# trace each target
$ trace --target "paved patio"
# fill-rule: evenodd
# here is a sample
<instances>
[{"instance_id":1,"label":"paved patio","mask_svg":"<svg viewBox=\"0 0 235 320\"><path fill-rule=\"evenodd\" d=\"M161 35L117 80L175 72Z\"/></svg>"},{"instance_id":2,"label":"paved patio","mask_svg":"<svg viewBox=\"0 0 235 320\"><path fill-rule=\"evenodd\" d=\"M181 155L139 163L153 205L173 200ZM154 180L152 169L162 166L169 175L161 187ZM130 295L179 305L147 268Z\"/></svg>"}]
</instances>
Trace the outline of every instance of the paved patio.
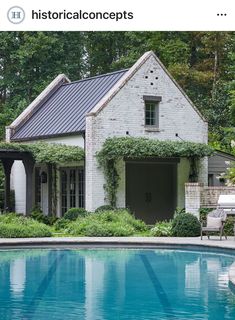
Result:
<instances>
[{"instance_id":1,"label":"paved patio","mask_svg":"<svg viewBox=\"0 0 235 320\"><path fill-rule=\"evenodd\" d=\"M198 246L227 249L235 249L235 237L230 237L226 240L224 239L220 242L219 237L215 236L208 240L206 236L202 241L199 237L184 238L170 237L59 237L37 238L13 238L9 239L3 238L0 239L0 247L11 246L16 247L40 245L40 246L55 245L61 245L94 246L101 246L105 245L110 246L120 246L124 245L129 246L142 246L140 247L173 245L178 246Z\"/></svg>"}]
</instances>

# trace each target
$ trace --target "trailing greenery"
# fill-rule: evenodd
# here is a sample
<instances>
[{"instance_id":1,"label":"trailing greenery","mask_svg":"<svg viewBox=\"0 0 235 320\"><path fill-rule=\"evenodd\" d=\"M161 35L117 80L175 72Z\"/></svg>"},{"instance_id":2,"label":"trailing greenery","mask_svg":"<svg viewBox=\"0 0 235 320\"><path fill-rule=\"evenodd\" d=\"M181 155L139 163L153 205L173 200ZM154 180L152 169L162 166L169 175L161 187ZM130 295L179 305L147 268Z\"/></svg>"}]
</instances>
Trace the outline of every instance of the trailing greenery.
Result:
<instances>
[{"instance_id":1,"label":"trailing greenery","mask_svg":"<svg viewBox=\"0 0 235 320\"><path fill-rule=\"evenodd\" d=\"M227 185L231 186L235 186L235 162L232 162L230 166L227 170L227 172L223 175L223 179L224 177L227 181Z\"/></svg>"},{"instance_id":2,"label":"trailing greenery","mask_svg":"<svg viewBox=\"0 0 235 320\"><path fill-rule=\"evenodd\" d=\"M90 214L82 218L79 218L75 221L70 223L67 227L66 232L71 235L78 236L101 236L99 237L108 236L128 236L133 235L140 232L144 232L147 230L147 226L143 221L135 219L127 210L123 209L112 211L102 211L95 213Z\"/></svg>"},{"instance_id":3,"label":"trailing greenery","mask_svg":"<svg viewBox=\"0 0 235 320\"><path fill-rule=\"evenodd\" d=\"M63 144L47 143L42 143L44 142L26 144L24 143L14 143L0 142L0 149L10 150L17 151L24 151L29 152L37 163L42 163L53 164L69 162L76 161L80 161L84 159L85 155L83 149L77 146L68 146Z\"/></svg>"},{"instance_id":4,"label":"trailing greenery","mask_svg":"<svg viewBox=\"0 0 235 320\"><path fill-rule=\"evenodd\" d=\"M87 211L83 208L71 208L65 213L63 218L66 220L74 221L75 220L79 217L84 217L87 213Z\"/></svg>"},{"instance_id":5,"label":"trailing greenery","mask_svg":"<svg viewBox=\"0 0 235 320\"><path fill-rule=\"evenodd\" d=\"M212 155L214 151L210 146L200 143L177 141L162 141L139 137L116 137L112 138L109 138L105 141L101 150L97 154L97 156L99 163L103 169L106 179L105 190L111 206L116 207L116 194L119 182L119 176L116 168L118 160L125 158L134 159L159 157L163 158L172 157L185 157L190 159L191 163L195 164L195 160L203 157Z\"/></svg>"},{"instance_id":6,"label":"trailing greenery","mask_svg":"<svg viewBox=\"0 0 235 320\"><path fill-rule=\"evenodd\" d=\"M212 155L214 151L211 147L205 144L201 143L197 143L185 141L163 141L140 137L115 137L113 138L108 138L103 145L102 149L97 155L100 162L110 160L115 160L125 158L133 159L140 158L163 157L161 158L172 157L184 157L189 158L193 157L200 158Z\"/></svg>"},{"instance_id":7,"label":"trailing greenery","mask_svg":"<svg viewBox=\"0 0 235 320\"><path fill-rule=\"evenodd\" d=\"M44 224L39 222L32 219L21 216L14 213L10 213L8 214L0 215L0 238L17 238L40 237L50 237L52 234L49 227Z\"/></svg>"},{"instance_id":8,"label":"trailing greenery","mask_svg":"<svg viewBox=\"0 0 235 320\"><path fill-rule=\"evenodd\" d=\"M150 230L150 234L153 236L160 237L168 237L172 236L172 222L170 221L160 221L162 222L157 222L154 227Z\"/></svg>"},{"instance_id":9,"label":"trailing greenery","mask_svg":"<svg viewBox=\"0 0 235 320\"><path fill-rule=\"evenodd\" d=\"M187 213L183 213L178 215L173 219L172 224L172 235L178 237L195 237L200 235L201 226L199 220L193 214Z\"/></svg>"}]
</instances>

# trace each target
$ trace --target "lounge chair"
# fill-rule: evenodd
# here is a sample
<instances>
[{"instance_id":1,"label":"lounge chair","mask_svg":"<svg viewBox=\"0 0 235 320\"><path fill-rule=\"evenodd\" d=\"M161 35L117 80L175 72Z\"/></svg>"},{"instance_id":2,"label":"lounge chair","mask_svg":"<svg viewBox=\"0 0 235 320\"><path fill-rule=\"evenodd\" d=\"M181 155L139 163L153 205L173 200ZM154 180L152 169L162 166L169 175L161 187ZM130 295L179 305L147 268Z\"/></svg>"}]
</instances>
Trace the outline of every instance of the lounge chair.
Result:
<instances>
[{"instance_id":1,"label":"lounge chair","mask_svg":"<svg viewBox=\"0 0 235 320\"><path fill-rule=\"evenodd\" d=\"M209 240L210 238L210 233L214 233L219 232L220 240L222 240L222 236L224 235L227 240L227 236L223 234L224 229L224 225L226 220L227 215L224 209L220 208L217 208L209 213L207 216L207 222L206 226L203 226L203 222L201 225L201 241L203 238L203 234L204 232L207 236Z\"/></svg>"}]
</instances>

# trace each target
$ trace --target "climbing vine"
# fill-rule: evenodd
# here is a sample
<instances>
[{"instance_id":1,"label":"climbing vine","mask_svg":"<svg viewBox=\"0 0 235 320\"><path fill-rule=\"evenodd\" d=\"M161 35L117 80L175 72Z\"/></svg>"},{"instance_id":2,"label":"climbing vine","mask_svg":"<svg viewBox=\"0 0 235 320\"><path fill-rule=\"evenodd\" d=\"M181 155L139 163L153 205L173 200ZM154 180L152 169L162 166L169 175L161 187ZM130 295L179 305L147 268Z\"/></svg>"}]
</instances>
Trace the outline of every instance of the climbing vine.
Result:
<instances>
[{"instance_id":1,"label":"climbing vine","mask_svg":"<svg viewBox=\"0 0 235 320\"><path fill-rule=\"evenodd\" d=\"M62 144L42 143L44 142L34 143L14 143L0 142L0 149L6 150L19 151L25 151L30 153L37 163L57 164L62 163L76 161L82 161L85 157L84 151L82 148L75 146L69 146Z\"/></svg>"},{"instance_id":2,"label":"climbing vine","mask_svg":"<svg viewBox=\"0 0 235 320\"><path fill-rule=\"evenodd\" d=\"M208 156L213 155L213 149L206 144L180 141L162 141L145 138L133 137L116 137L112 138L108 138L103 145L102 149L97 154L98 161L101 167L103 168L106 180L106 183L104 187L109 201L112 206L116 206L116 195L119 182L119 177L117 169L117 164L118 160L125 159L151 158L156 157L164 158L173 157L185 157L189 159L191 168L190 172L192 181L197 179L197 169L196 164L198 159Z\"/></svg>"}]
</instances>

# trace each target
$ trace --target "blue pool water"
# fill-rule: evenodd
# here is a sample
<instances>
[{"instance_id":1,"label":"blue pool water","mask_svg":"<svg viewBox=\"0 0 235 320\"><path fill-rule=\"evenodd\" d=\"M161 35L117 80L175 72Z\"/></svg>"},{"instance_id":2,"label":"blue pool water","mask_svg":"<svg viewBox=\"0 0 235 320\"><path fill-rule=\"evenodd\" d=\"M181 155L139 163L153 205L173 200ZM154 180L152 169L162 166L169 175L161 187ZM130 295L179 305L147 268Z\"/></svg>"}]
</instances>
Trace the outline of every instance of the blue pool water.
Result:
<instances>
[{"instance_id":1,"label":"blue pool water","mask_svg":"<svg viewBox=\"0 0 235 320\"><path fill-rule=\"evenodd\" d=\"M0 320L13 319L27 320L31 319L102 320L138 320L187 319L235 320L235 296L228 287L228 268L235 260L235 256L218 253L161 249L147 249L143 250L127 249L96 249L92 250L78 249L59 250L51 249L29 249L25 250L0 251Z\"/></svg>"}]
</instances>

